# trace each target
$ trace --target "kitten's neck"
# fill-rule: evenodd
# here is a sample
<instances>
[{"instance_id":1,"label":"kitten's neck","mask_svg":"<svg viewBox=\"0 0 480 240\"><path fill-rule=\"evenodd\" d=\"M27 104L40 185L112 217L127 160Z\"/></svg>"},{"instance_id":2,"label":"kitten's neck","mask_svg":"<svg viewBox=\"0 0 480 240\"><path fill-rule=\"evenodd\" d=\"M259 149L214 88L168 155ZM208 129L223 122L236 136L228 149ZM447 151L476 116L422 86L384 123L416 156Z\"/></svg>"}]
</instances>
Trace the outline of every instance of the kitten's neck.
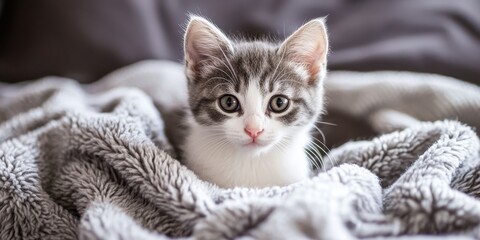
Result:
<instances>
[{"instance_id":1,"label":"kitten's neck","mask_svg":"<svg viewBox=\"0 0 480 240\"><path fill-rule=\"evenodd\" d=\"M300 132L290 139L261 153L255 153L247 148L241 148L232 145L224 141L220 138L210 138L206 141L206 136L212 134L207 128L194 124L191 128L184 146L185 164L201 178L208 181L216 184L222 187L233 187L237 186L248 187L257 187L278 186L287 185L308 178L310 171L310 164L305 152L305 148L310 140L310 135L308 131Z\"/></svg>"}]
</instances>

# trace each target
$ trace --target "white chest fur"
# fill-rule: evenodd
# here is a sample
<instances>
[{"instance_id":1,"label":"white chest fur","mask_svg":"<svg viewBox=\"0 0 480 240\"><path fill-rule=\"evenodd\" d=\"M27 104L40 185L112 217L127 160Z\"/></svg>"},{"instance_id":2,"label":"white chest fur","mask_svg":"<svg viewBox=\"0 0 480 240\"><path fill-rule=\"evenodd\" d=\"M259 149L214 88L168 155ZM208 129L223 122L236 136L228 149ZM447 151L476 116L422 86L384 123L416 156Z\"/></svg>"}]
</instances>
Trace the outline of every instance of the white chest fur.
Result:
<instances>
[{"instance_id":1,"label":"white chest fur","mask_svg":"<svg viewBox=\"0 0 480 240\"><path fill-rule=\"evenodd\" d=\"M310 165L305 153L305 146L311 140L308 132L298 134L286 143L284 148L280 148L274 147L260 154L254 154L247 148L240 148L222 140L221 138L210 138L206 141L205 136L208 136L208 129L204 129L199 125L191 127L184 146L184 161L188 168L195 172L201 179L214 183L222 187L257 187L278 186L287 185L308 178L310 171Z\"/></svg>"}]
</instances>

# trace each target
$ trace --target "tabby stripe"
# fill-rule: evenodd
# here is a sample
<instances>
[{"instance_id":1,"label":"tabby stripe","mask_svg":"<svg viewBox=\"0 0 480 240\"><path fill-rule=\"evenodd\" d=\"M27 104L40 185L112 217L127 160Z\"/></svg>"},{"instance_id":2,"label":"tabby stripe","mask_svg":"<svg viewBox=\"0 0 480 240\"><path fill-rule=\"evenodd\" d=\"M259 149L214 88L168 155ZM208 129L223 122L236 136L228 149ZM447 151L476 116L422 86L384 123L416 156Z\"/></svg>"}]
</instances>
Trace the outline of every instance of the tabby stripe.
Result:
<instances>
[{"instance_id":1,"label":"tabby stripe","mask_svg":"<svg viewBox=\"0 0 480 240\"><path fill-rule=\"evenodd\" d=\"M202 98L193 106L192 111L196 115L200 113L202 106L206 106L211 104L218 100L215 98L209 98L205 97L203 98Z\"/></svg>"},{"instance_id":2,"label":"tabby stripe","mask_svg":"<svg viewBox=\"0 0 480 240\"><path fill-rule=\"evenodd\" d=\"M289 113L283 116L279 117L279 120L286 124L286 125L290 124L296 120L296 115L298 114L299 110L299 108L298 107L294 107Z\"/></svg>"},{"instance_id":3,"label":"tabby stripe","mask_svg":"<svg viewBox=\"0 0 480 240\"><path fill-rule=\"evenodd\" d=\"M313 115L314 115L314 111L306 102L303 98L292 98L294 99L290 99L295 103L298 103L302 105L303 105L303 106L307 111L310 116Z\"/></svg>"}]
</instances>

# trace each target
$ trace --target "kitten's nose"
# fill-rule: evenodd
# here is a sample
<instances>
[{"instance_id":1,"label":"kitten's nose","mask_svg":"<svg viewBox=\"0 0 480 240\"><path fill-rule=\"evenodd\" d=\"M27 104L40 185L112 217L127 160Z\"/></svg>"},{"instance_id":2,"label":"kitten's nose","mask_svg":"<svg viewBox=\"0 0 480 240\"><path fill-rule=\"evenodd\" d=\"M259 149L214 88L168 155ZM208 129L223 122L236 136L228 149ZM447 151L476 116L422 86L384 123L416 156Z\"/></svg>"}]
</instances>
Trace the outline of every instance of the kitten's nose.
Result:
<instances>
[{"instance_id":1,"label":"kitten's nose","mask_svg":"<svg viewBox=\"0 0 480 240\"><path fill-rule=\"evenodd\" d=\"M244 130L250 137L254 139L263 132L263 129L258 128L252 129L245 128Z\"/></svg>"},{"instance_id":2,"label":"kitten's nose","mask_svg":"<svg viewBox=\"0 0 480 240\"><path fill-rule=\"evenodd\" d=\"M252 114L245 119L245 126L244 130L250 137L254 139L263 132L263 128L262 119L261 117L255 114Z\"/></svg>"}]
</instances>

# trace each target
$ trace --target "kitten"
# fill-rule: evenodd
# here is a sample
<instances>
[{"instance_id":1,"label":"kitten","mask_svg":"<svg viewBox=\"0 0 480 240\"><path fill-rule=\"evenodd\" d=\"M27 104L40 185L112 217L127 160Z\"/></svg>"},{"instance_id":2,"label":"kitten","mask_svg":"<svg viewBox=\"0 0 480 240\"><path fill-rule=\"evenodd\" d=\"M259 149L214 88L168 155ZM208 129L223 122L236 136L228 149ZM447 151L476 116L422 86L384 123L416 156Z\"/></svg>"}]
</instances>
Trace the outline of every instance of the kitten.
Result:
<instances>
[{"instance_id":1,"label":"kitten","mask_svg":"<svg viewBox=\"0 0 480 240\"><path fill-rule=\"evenodd\" d=\"M184 163L201 178L223 187L259 187L287 185L308 178L310 173L310 163L304 150L311 140L310 132L323 109L323 79L326 73L326 57L328 49L327 34L323 19L315 19L305 24L279 45L263 41L234 41L229 39L215 26L204 18L192 16L186 30L184 46L186 73L188 81L189 101L192 116L189 121L190 130L185 140L184 151Z\"/></svg>"}]
</instances>

